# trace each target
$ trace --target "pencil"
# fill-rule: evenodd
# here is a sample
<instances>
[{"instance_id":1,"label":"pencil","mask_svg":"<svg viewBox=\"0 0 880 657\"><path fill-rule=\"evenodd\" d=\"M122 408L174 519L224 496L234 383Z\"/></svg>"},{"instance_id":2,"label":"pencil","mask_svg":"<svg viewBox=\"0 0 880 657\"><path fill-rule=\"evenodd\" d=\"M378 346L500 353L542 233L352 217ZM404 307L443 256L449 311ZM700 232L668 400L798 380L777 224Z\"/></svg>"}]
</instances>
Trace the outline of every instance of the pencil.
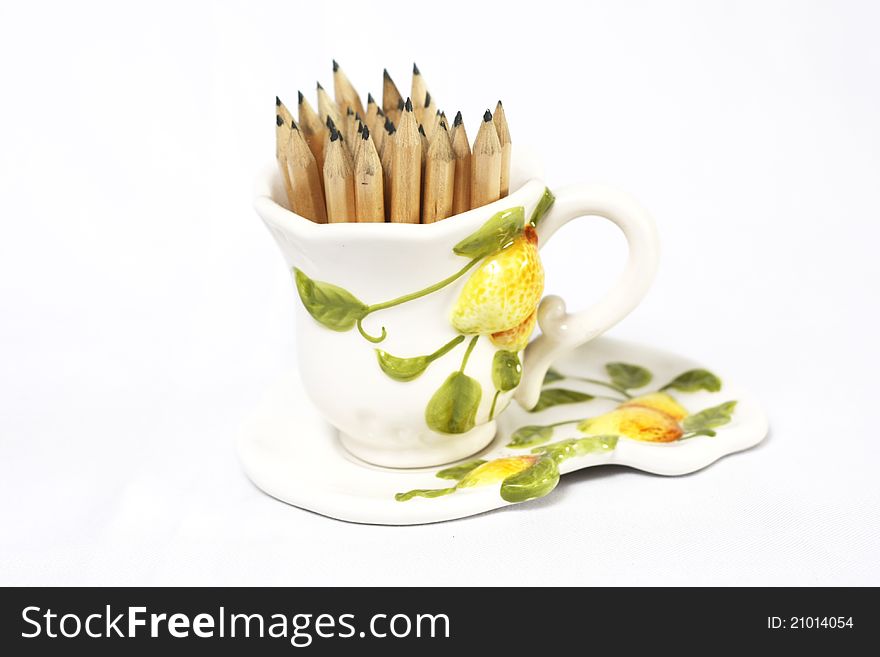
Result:
<instances>
[{"instance_id":1,"label":"pencil","mask_svg":"<svg viewBox=\"0 0 880 657\"><path fill-rule=\"evenodd\" d=\"M326 122L327 118L331 118L338 129L344 126L342 114L334 101L330 97L319 81L316 86L317 90L318 106L319 114L322 122Z\"/></svg>"},{"instance_id":2,"label":"pencil","mask_svg":"<svg viewBox=\"0 0 880 657\"><path fill-rule=\"evenodd\" d=\"M356 143L355 139L357 130L358 119L354 111L350 106L346 110L346 114L344 122L344 140L353 156Z\"/></svg>"},{"instance_id":3,"label":"pencil","mask_svg":"<svg viewBox=\"0 0 880 657\"><path fill-rule=\"evenodd\" d=\"M497 103L493 119L501 148L500 198L506 197L509 193L510 185L511 152L512 147L509 128L501 101L499 100Z\"/></svg>"},{"instance_id":4,"label":"pencil","mask_svg":"<svg viewBox=\"0 0 880 657\"><path fill-rule=\"evenodd\" d=\"M381 163L370 135L369 127L365 126L361 133L361 137L354 163L355 181L355 194L357 217L358 222L384 222L385 215L384 208L384 188L383 175Z\"/></svg>"},{"instance_id":5,"label":"pencil","mask_svg":"<svg viewBox=\"0 0 880 657\"><path fill-rule=\"evenodd\" d=\"M360 114L363 117L366 113L360 99L359 95L354 87L335 59L332 62L333 67L334 91L336 102L340 109L344 110L349 107L355 112Z\"/></svg>"},{"instance_id":6,"label":"pencil","mask_svg":"<svg viewBox=\"0 0 880 657\"><path fill-rule=\"evenodd\" d=\"M428 90L424 79L415 63L413 63L411 89L411 96L413 107L418 110L426 106L425 98L428 94Z\"/></svg>"},{"instance_id":7,"label":"pencil","mask_svg":"<svg viewBox=\"0 0 880 657\"><path fill-rule=\"evenodd\" d=\"M364 115L364 122L366 126L370 128L371 133L375 133L377 130L377 118L381 110L370 93L368 93L366 111Z\"/></svg>"},{"instance_id":8,"label":"pencil","mask_svg":"<svg viewBox=\"0 0 880 657\"><path fill-rule=\"evenodd\" d=\"M472 158L471 206L476 208L498 200L500 196L501 162L501 147L493 120L491 112L486 110L474 143Z\"/></svg>"},{"instance_id":9,"label":"pencil","mask_svg":"<svg viewBox=\"0 0 880 657\"><path fill-rule=\"evenodd\" d=\"M382 142L380 153L380 158L383 172L384 202L386 218L390 219L391 199L391 183L392 161L393 153L395 142L395 135L396 129L392 121L386 117L385 125L383 127L384 136Z\"/></svg>"},{"instance_id":10,"label":"pencil","mask_svg":"<svg viewBox=\"0 0 880 657\"><path fill-rule=\"evenodd\" d=\"M291 132L290 123L285 121L281 111L285 111L288 116L289 114L286 110L282 110L283 106L276 96L276 158L288 201L288 206L292 206L293 198L293 193L286 163L288 146Z\"/></svg>"},{"instance_id":11,"label":"pencil","mask_svg":"<svg viewBox=\"0 0 880 657\"><path fill-rule=\"evenodd\" d=\"M325 127L320 118L302 92L298 92L298 104L299 128L315 158L319 173L323 170L324 154L323 144Z\"/></svg>"},{"instance_id":12,"label":"pencil","mask_svg":"<svg viewBox=\"0 0 880 657\"><path fill-rule=\"evenodd\" d=\"M457 215L471 209L471 179L472 175L471 150L469 142L460 110L454 118L451 136L452 145L456 162L452 213Z\"/></svg>"},{"instance_id":13,"label":"pencil","mask_svg":"<svg viewBox=\"0 0 880 657\"><path fill-rule=\"evenodd\" d=\"M343 145L340 133L333 127L330 132L330 137L323 171L327 216L329 223L336 223L356 220L356 205L354 191L354 174L351 156L347 148Z\"/></svg>"},{"instance_id":14,"label":"pencil","mask_svg":"<svg viewBox=\"0 0 880 657\"><path fill-rule=\"evenodd\" d=\"M291 182L292 192L290 202L292 211L317 223L326 223L327 219L321 178L316 161L303 135L295 122L291 121L286 161L287 172Z\"/></svg>"},{"instance_id":15,"label":"pencil","mask_svg":"<svg viewBox=\"0 0 880 657\"><path fill-rule=\"evenodd\" d=\"M395 133L394 147L392 151L391 194L391 205L390 218L392 222L405 223L419 223L420 215L419 207L420 193L422 148L420 135L413 111L412 99L407 99L400 123Z\"/></svg>"},{"instance_id":16,"label":"pencil","mask_svg":"<svg viewBox=\"0 0 880 657\"><path fill-rule=\"evenodd\" d=\"M396 122L399 118L398 114L399 108L402 108L403 99L396 85L386 69L383 70L383 86L382 109L387 116Z\"/></svg>"},{"instance_id":17,"label":"pencil","mask_svg":"<svg viewBox=\"0 0 880 657\"><path fill-rule=\"evenodd\" d=\"M424 196L422 211L422 223L432 223L451 216L453 205L456 161L449 134L445 123L441 123L435 131L428 148L425 167Z\"/></svg>"}]
</instances>

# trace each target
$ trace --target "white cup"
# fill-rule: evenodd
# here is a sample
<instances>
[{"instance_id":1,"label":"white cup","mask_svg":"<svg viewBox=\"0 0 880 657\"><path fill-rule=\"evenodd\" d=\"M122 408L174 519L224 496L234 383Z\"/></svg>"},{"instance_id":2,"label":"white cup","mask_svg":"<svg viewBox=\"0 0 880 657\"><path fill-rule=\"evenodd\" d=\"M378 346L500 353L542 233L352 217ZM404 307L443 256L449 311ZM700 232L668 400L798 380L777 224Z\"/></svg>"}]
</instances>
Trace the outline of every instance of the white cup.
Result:
<instances>
[{"instance_id":1,"label":"white cup","mask_svg":"<svg viewBox=\"0 0 880 657\"><path fill-rule=\"evenodd\" d=\"M305 389L322 415L339 430L343 446L363 460L387 467L424 467L459 460L484 448L496 434L496 418L514 398L528 409L536 404L544 374L557 356L596 337L627 315L644 296L656 272L659 241L651 218L636 202L620 192L592 185L576 185L555 191L555 202L532 230L529 221L550 200L534 157L514 157L511 193L501 200L432 224L347 223L316 224L286 209L285 194L276 165L258 180L255 208L277 242L292 273L298 290L297 341L299 366ZM585 215L601 216L620 226L629 244L629 256L622 275L598 303L584 311L568 313L563 299L552 295L542 299L543 273L534 243L542 247L563 224ZM542 334L522 349L534 326L534 307Z\"/></svg>"}]
</instances>

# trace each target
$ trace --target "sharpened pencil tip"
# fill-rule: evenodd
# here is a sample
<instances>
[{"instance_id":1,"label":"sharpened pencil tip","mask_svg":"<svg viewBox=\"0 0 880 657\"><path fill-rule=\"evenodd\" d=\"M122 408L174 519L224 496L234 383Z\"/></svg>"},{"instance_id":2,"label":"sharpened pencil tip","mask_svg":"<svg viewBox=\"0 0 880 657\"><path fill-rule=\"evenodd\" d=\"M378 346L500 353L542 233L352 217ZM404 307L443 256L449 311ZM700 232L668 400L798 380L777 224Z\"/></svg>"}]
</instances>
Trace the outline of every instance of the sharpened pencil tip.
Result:
<instances>
[{"instance_id":1,"label":"sharpened pencil tip","mask_svg":"<svg viewBox=\"0 0 880 657\"><path fill-rule=\"evenodd\" d=\"M362 122L359 121L358 124L357 128L357 132L359 135L362 134L363 131L365 127Z\"/></svg>"},{"instance_id":2,"label":"sharpened pencil tip","mask_svg":"<svg viewBox=\"0 0 880 657\"><path fill-rule=\"evenodd\" d=\"M354 113L351 107L349 105L346 110L346 116L352 116Z\"/></svg>"},{"instance_id":3,"label":"sharpened pencil tip","mask_svg":"<svg viewBox=\"0 0 880 657\"><path fill-rule=\"evenodd\" d=\"M424 99L424 104L425 108L430 106L431 97L430 92L426 92L425 101Z\"/></svg>"},{"instance_id":4,"label":"sharpened pencil tip","mask_svg":"<svg viewBox=\"0 0 880 657\"><path fill-rule=\"evenodd\" d=\"M368 97L367 99L368 105L371 104L375 104L375 101L371 94L372 93L368 93Z\"/></svg>"},{"instance_id":5,"label":"sharpened pencil tip","mask_svg":"<svg viewBox=\"0 0 880 657\"><path fill-rule=\"evenodd\" d=\"M326 120L326 124L328 128L332 131L336 129L335 123L334 122L330 116L328 115Z\"/></svg>"},{"instance_id":6,"label":"sharpened pencil tip","mask_svg":"<svg viewBox=\"0 0 880 657\"><path fill-rule=\"evenodd\" d=\"M410 98L408 97L405 102L404 107L407 112L412 112L413 110L413 106Z\"/></svg>"},{"instance_id":7,"label":"sharpened pencil tip","mask_svg":"<svg viewBox=\"0 0 880 657\"><path fill-rule=\"evenodd\" d=\"M383 71L383 78L386 79L390 81L391 79L391 77L387 70L387 68L384 68Z\"/></svg>"},{"instance_id":8,"label":"sharpened pencil tip","mask_svg":"<svg viewBox=\"0 0 880 657\"><path fill-rule=\"evenodd\" d=\"M384 126L388 134L393 134L396 130L394 123L389 119L391 118L386 118L386 120Z\"/></svg>"},{"instance_id":9,"label":"sharpened pencil tip","mask_svg":"<svg viewBox=\"0 0 880 657\"><path fill-rule=\"evenodd\" d=\"M420 124L418 130L421 135L425 137L426 137L426 133L422 124Z\"/></svg>"},{"instance_id":10,"label":"sharpened pencil tip","mask_svg":"<svg viewBox=\"0 0 880 657\"><path fill-rule=\"evenodd\" d=\"M339 68L339 66L338 62L334 59L332 61L332 66L333 72L337 72Z\"/></svg>"},{"instance_id":11,"label":"sharpened pencil tip","mask_svg":"<svg viewBox=\"0 0 880 657\"><path fill-rule=\"evenodd\" d=\"M281 106L282 103L278 95L277 97L277 94L275 98L276 106Z\"/></svg>"},{"instance_id":12,"label":"sharpened pencil tip","mask_svg":"<svg viewBox=\"0 0 880 657\"><path fill-rule=\"evenodd\" d=\"M292 130L300 131L299 130L298 126L295 121L295 120L292 119L291 122L291 126Z\"/></svg>"},{"instance_id":13,"label":"sharpened pencil tip","mask_svg":"<svg viewBox=\"0 0 880 657\"><path fill-rule=\"evenodd\" d=\"M497 106L499 107L503 107L502 102L500 99L497 102Z\"/></svg>"},{"instance_id":14,"label":"sharpened pencil tip","mask_svg":"<svg viewBox=\"0 0 880 657\"><path fill-rule=\"evenodd\" d=\"M385 114L381 107L378 107L376 111L377 111L377 115L380 116L384 117L385 115Z\"/></svg>"},{"instance_id":15,"label":"sharpened pencil tip","mask_svg":"<svg viewBox=\"0 0 880 657\"><path fill-rule=\"evenodd\" d=\"M418 68L416 63L414 61L413 66L413 71L412 71L414 75L420 75L420 72Z\"/></svg>"},{"instance_id":16,"label":"sharpened pencil tip","mask_svg":"<svg viewBox=\"0 0 880 657\"><path fill-rule=\"evenodd\" d=\"M340 139L340 134L335 128L331 128L330 139L331 142L334 142Z\"/></svg>"},{"instance_id":17,"label":"sharpened pencil tip","mask_svg":"<svg viewBox=\"0 0 880 657\"><path fill-rule=\"evenodd\" d=\"M304 100L304 94L300 91L298 91L298 104L302 104Z\"/></svg>"},{"instance_id":18,"label":"sharpened pencil tip","mask_svg":"<svg viewBox=\"0 0 880 657\"><path fill-rule=\"evenodd\" d=\"M319 81L315 83L318 90L325 90Z\"/></svg>"},{"instance_id":19,"label":"sharpened pencil tip","mask_svg":"<svg viewBox=\"0 0 880 657\"><path fill-rule=\"evenodd\" d=\"M483 117L484 122L489 122L492 120L492 116L491 112L487 109L484 114Z\"/></svg>"},{"instance_id":20,"label":"sharpened pencil tip","mask_svg":"<svg viewBox=\"0 0 880 657\"><path fill-rule=\"evenodd\" d=\"M279 128L280 127L284 124L283 118L279 115L276 114L276 124Z\"/></svg>"},{"instance_id":21,"label":"sharpened pencil tip","mask_svg":"<svg viewBox=\"0 0 880 657\"><path fill-rule=\"evenodd\" d=\"M463 121L461 111L458 111L454 118L453 125L454 127L462 124Z\"/></svg>"},{"instance_id":22,"label":"sharpened pencil tip","mask_svg":"<svg viewBox=\"0 0 880 657\"><path fill-rule=\"evenodd\" d=\"M402 98L398 100L398 105L397 107L398 111L403 111L405 104Z\"/></svg>"},{"instance_id":23,"label":"sharpened pencil tip","mask_svg":"<svg viewBox=\"0 0 880 657\"><path fill-rule=\"evenodd\" d=\"M364 126L361 135L363 140L368 140L370 136L370 132L368 127Z\"/></svg>"}]
</instances>

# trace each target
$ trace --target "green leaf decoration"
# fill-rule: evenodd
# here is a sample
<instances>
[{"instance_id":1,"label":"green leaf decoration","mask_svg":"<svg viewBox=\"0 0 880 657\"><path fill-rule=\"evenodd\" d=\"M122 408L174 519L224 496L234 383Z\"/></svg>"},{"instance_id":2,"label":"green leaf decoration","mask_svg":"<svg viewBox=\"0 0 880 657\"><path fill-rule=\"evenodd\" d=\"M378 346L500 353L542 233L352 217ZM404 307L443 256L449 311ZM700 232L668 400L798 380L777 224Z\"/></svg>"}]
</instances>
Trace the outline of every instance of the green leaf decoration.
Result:
<instances>
[{"instance_id":1,"label":"green leaf decoration","mask_svg":"<svg viewBox=\"0 0 880 657\"><path fill-rule=\"evenodd\" d=\"M705 436L714 437L718 434L714 430L708 429L702 429L704 430L693 431L695 432L685 434L679 438L679 441L684 440L699 436Z\"/></svg>"},{"instance_id":2,"label":"green leaf decoration","mask_svg":"<svg viewBox=\"0 0 880 657\"><path fill-rule=\"evenodd\" d=\"M556 462L552 459L542 458L528 468L505 479L501 484L500 495L506 502L517 503L545 496L555 488L559 481L560 475Z\"/></svg>"},{"instance_id":3,"label":"green leaf decoration","mask_svg":"<svg viewBox=\"0 0 880 657\"><path fill-rule=\"evenodd\" d=\"M531 425L518 428L511 436L511 439L507 446L513 448L523 448L541 444L551 439L553 434L553 426Z\"/></svg>"},{"instance_id":4,"label":"green leaf decoration","mask_svg":"<svg viewBox=\"0 0 880 657\"><path fill-rule=\"evenodd\" d=\"M400 502L407 501L415 497L434 498L450 494L455 492L457 488L453 487L452 488L432 489L416 489L403 493L399 493L395 494L395 500Z\"/></svg>"},{"instance_id":5,"label":"green leaf decoration","mask_svg":"<svg viewBox=\"0 0 880 657\"><path fill-rule=\"evenodd\" d=\"M543 195L536 206L532 214L529 222L531 226L536 227L548 212L556 200L549 188L545 188Z\"/></svg>"},{"instance_id":6,"label":"green leaf decoration","mask_svg":"<svg viewBox=\"0 0 880 657\"><path fill-rule=\"evenodd\" d=\"M394 356L384 351L376 349L376 353L381 370L392 379L403 382L411 381L419 377L427 368L431 362L428 356L421 356L409 358L402 358Z\"/></svg>"},{"instance_id":7,"label":"green leaf decoration","mask_svg":"<svg viewBox=\"0 0 880 657\"><path fill-rule=\"evenodd\" d=\"M496 253L508 245L524 230L524 208L519 206L497 213L472 234L459 242L452 248L455 254L473 259L481 258Z\"/></svg>"},{"instance_id":8,"label":"green leaf decoration","mask_svg":"<svg viewBox=\"0 0 880 657\"><path fill-rule=\"evenodd\" d=\"M653 378L650 371L640 366L620 362L606 363L606 370L613 384L626 390L643 387L649 384Z\"/></svg>"},{"instance_id":9,"label":"green leaf decoration","mask_svg":"<svg viewBox=\"0 0 880 657\"><path fill-rule=\"evenodd\" d=\"M717 392L721 390L722 384L721 379L708 370L702 369L692 369L681 374L661 388L660 391L672 388L684 392L693 392L701 390L712 392Z\"/></svg>"},{"instance_id":10,"label":"green leaf decoration","mask_svg":"<svg viewBox=\"0 0 880 657\"><path fill-rule=\"evenodd\" d=\"M298 268L294 268L296 286L304 306L314 319L327 328L337 331L347 331L354 327L357 321L363 319L369 312L369 307L344 289L335 285L311 279Z\"/></svg>"},{"instance_id":11,"label":"green leaf decoration","mask_svg":"<svg viewBox=\"0 0 880 657\"><path fill-rule=\"evenodd\" d=\"M462 372L458 371L452 373L434 394L427 406L425 416L427 425L433 430L441 433L454 434L464 433L475 427L475 418L482 393L480 385L477 381Z\"/></svg>"},{"instance_id":12,"label":"green leaf decoration","mask_svg":"<svg viewBox=\"0 0 880 657\"><path fill-rule=\"evenodd\" d=\"M496 390L505 392L514 389L519 385L522 374L522 367L517 353L505 350L498 350L493 357L492 377Z\"/></svg>"},{"instance_id":13,"label":"green leaf decoration","mask_svg":"<svg viewBox=\"0 0 880 657\"><path fill-rule=\"evenodd\" d=\"M682 423L682 427L686 433L695 433L713 429L729 423L737 403L736 401L729 401L704 410L692 415L687 416Z\"/></svg>"},{"instance_id":14,"label":"green leaf decoration","mask_svg":"<svg viewBox=\"0 0 880 657\"><path fill-rule=\"evenodd\" d=\"M550 367L545 375L542 385L547 385L560 380L566 378L556 370Z\"/></svg>"},{"instance_id":15,"label":"green leaf decoration","mask_svg":"<svg viewBox=\"0 0 880 657\"><path fill-rule=\"evenodd\" d=\"M405 358L394 356L385 351L376 349L377 359L383 372L391 378L398 381L405 382L411 381L419 377L433 361L444 355L464 340L465 336L459 335L432 354L421 356Z\"/></svg>"},{"instance_id":16,"label":"green leaf decoration","mask_svg":"<svg viewBox=\"0 0 880 657\"><path fill-rule=\"evenodd\" d=\"M618 435L600 435L568 439L541 446L530 451L534 454L540 454L560 463L570 458L597 453L609 452L616 448L618 441Z\"/></svg>"},{"instance_id":17,"label":"green leaf decoration","mask_svg":"<svg viewBox=\"0 0 880 657\"><path fill-rule=\"evenodd\" d=\"M556 388L543 389L536 405L530 412L535 413L557 405L583 402L592 400L595 396L577 391L566 389Z\"/></svg>"},{"instance_id":18,"label":"green leaf decoration","mask_svg":"<svg viewBox=\"0 0 880 657\"><path fill-rule=\"evenodd\" d=\"M441 470L435 476L442 479L460 480L470 472L486 462L485 460L477 459Z\"/></svg>"}]
</instances>

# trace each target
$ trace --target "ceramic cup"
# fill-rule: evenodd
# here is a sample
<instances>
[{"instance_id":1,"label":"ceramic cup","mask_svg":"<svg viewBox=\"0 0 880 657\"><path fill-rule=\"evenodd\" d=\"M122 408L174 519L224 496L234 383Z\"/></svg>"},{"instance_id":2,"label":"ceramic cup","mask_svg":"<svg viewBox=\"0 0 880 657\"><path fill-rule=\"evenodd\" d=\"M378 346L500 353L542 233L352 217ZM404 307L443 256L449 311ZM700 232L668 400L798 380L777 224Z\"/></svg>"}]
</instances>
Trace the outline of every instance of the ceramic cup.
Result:
<instances>
[{"instance_id":1,"label":"ceramic cup","mask_svg":"<svg viewBox=\"0 0 880 657\"><path fill-rule=\"evenodd\" d=\"M515 153L510 194L501 200L430 225L361 223L316 224L289 211L277 167L271 166L258 182L255 208L274 237L291 272L297 290L297 343L300 373L309 396L324 417L339 430L342 443L353 455L374 464L390 467L419 467L443 464L469 456L489 444L497 430L495 420L514 398L527 409L536 405L545 373L555 358L601 334L630 312L646 293L657 267L658 241L653 221L635 201L617 191L592 185L577 185L549 192L535 158ZM630 249L623 274L599 302L584 311L569 313L561 297L542 297L544 276L538 252L566 222L589 214L606 218L622 229ZM528 343L536 322L542 334Z\"/></svg>"}]
</instances>

